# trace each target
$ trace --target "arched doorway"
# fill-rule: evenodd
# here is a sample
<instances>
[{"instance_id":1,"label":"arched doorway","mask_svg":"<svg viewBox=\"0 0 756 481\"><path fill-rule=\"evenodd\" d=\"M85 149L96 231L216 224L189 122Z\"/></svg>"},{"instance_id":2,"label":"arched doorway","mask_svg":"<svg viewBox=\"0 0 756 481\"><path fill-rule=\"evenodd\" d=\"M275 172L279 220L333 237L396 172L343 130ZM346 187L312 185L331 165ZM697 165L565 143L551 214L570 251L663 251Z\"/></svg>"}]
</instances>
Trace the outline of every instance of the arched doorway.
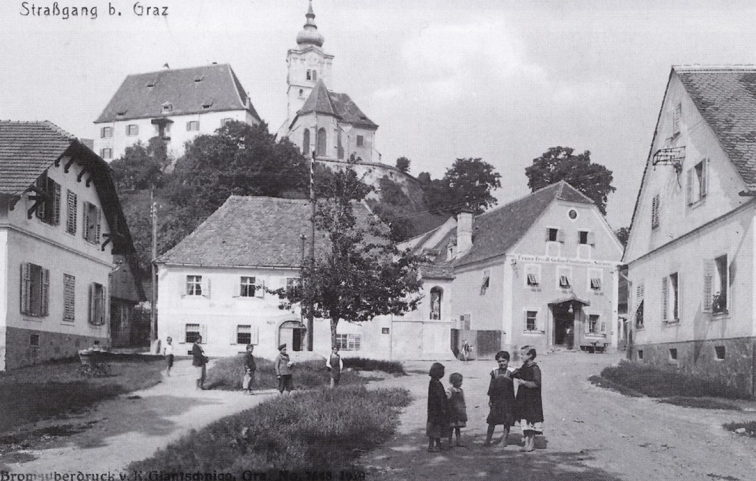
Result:
<instances>
[{"instance_id":1,"label":"arched doorway","mask_svg":"<svg viewBox=\"0 0 756 481\"><path fill-rule=\"evenodd\" d=\"M301 322L297 320L288 320L290 321L285 321L279 326L278 337L278 345L286 343L290 351L300 351L304 350L304 342L306 338L306 326Z\"/></svg>"}]
</instances>

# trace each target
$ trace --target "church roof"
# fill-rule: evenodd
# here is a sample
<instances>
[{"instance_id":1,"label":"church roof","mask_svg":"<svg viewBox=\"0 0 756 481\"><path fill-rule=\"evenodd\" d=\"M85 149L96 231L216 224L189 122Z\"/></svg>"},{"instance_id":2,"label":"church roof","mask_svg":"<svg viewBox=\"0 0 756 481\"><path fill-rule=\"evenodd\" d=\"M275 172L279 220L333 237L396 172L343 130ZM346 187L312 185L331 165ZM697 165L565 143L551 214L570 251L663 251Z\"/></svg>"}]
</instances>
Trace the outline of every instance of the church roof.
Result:
<instances>
[{"instance_id":1,"label":"church roof","mask_svg":"<svg viewBox=\"0 0 756 481\"><path fill-rule=\"evenodd\" d=\"M178 69L166 69L154 72L128 75L95 123L164 116L163 105L169 103L172 107L170 115L178 115L237 110L246 110L259 120L260 118L249 100L245 91L230 65L226 64L215 64L207 66Z\"/></svg>"},{"instance_id":2,"label":"church roof","mask_svg":"<svg viewBox=\"0 0 756 481\"><path fill-rule=\"evenodd\" d=\"M336 117L347 123L357 126L366 128L377 129L378 125L370 120L347 94L328 91L323 80L319 79L303 106L298 113L299 116L312 113L331 115Z\"/></svg>"}]
</instances>

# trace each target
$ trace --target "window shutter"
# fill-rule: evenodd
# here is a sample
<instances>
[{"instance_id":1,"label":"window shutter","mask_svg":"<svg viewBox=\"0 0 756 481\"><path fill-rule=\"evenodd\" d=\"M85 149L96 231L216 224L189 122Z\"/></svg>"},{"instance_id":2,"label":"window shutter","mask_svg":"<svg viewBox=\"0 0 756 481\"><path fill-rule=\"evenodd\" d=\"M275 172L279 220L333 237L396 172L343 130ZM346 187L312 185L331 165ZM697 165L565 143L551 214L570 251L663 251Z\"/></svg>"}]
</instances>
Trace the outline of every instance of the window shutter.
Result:
<instances>
[{"instance_id":1,"label":"window shutter","mask_svg":"<svg viewBox=\"0 0 756 481\"><path fill-rule=\"evenodd\" d=\"M96 217L95 234L94 243L98 244L100 243L101 235L101 209L97 208L95 208L96 213Z\"/></svg>"},{"instance_id":2,"label":"window shutter","mask_svg":"<svg viewBox=\"0 0 756 481\"><path fill-rule=\"evenodd\" d=\"M53 185L53 192L51 193L53 198L53 212L52 225L60 225L60 215L61 193L61 186L57 182L51 181Z\"/></svg>"},{"instance_id":3,"label":"window shutter","mask_svg":"<svg viewBox=\"0 0 756 481\"><path fill-rule=\"evenodd\" d=\"M211 281L209 277L204 275L202 285L202 295L205 297L210 298L211 296Z\"/></svg>"},{"instance_id":4,"label":"window shutter","mask_svg":"<svg viewBox=\"0 0 756 481\"><path fill-rule=\"evenodd\" d=\"M238 338L239 326L237 325L232 325L231 328L231 333L230 344L232 345L236 345L237 343Z\"/></svg>"},{"instance_id":5,"label":"window shutter","mask_svg":"<svg viewBox=\"0 0 756 481\"><path fill-rule=\"evenodd\" d=\"M90 223L89 218L89 202L86 201L82 202L83 214L83 224L82 235L85 240L89 241L89 227Z\"/></svg>"},{"instance_id":6,"label":"window shutter","mask_svg":"<svg viewBox=\"0 0 756 481\"><path fill-rule=\"evenodd\" d=\"M183 298L187 293L187 285L188 281L186 276L181 276L179 277L178 278L178 290L179 296Z\"/></svg>"},{"instance_id":7,"label":"window shutter","mask_svg":"<svg viewBox=\"0 0 756 481\"><path fill-rule=\"evenodd\" d=\"M682 300L682 278L678 271L677 278L677 290L675 300L676 305L677 309L677 316L675 320L679 320L682 319L682 310L683 308L681 300Z\"/></svg>"},{"instance_id":8,"label":"window shutter","mask_svg":"<svg viewBox=\"0 0 756 481\"><path fill-rule=\"evenodd\" d=\"M548 228L546 228L545 233L545 240L548 242L550 239L550 229Z\"/></svg>"},{"instance_id":9,"label":"window shutter","mask_svg":"<svg viewBox=\"0 0 756 481\"><path fill-rule=\"evenodd\" d=\"M40 270L41 278L41 300L40 304L41 310L40 315L45 316L49 315L49 270L44 268Z\"/></svg>"},{"instance_id":10,"label":"window shutter","mask_svg":"<svg viewBox=\"0 0 756 481\"><path fill-rule=\"evenodd\" d=\"M67 222L66 231L70 234L75 234L77 227L77 195L73 192L69 190L67 194Z\"/></svg>"},{"instance_id":11,"label":"window shutter","mask_svg":"<svg viewBox=\"0 0 756 481\"><path fill-rule=\"evenodd\" d=\"M107 286L106 288L104 284L101 293L101 312L100 325L104 325L109 319L109 300L107 290Z\"/></svg>"},{"instance_id":12,"label":"window shutter","mask_svg":"<svg viewBox=\"0 0 756 481\"><path fill-rule=\"evenodd\" d=\"M665 276L662 280L662 320L666 322L668 319L668 284L669 278Z\"/></svg>"},{"instance_id":13,"label":"window shutter","mask_svg":"<svg viewBox=\"0 0 756 481\"><path fill-rule=\"evenodd\" d=\"M557 240L558 242L563 243L565 242L565 232L563 229L559 229L557 233Z\"/></svg>"},{"instance_id":14,"label":"window shutter","mask_svg":"<svg viewBox=\"0 0 756 481\"><path fill-rule=\"evenodd\" d=\"M208 340L207 339L207 328L206 324L200 324L200 335L202 336L202 340L201 344L207 344Z\"/></svg>"},{"instance_id":15,"label":"window shutter","mask_svg":"<svg viewBox=\"0 0 756 481\"><path fill-rule=\"evenodd\" d=\"M695 180L695 168L687 170L687 181L686 192L687 204L690 205L694 203L693 194L693 184Z\"/></svg>"},{"instance_id":16,"label":"window shutter","mask_svg":"<svg viewBox=\"0 0 756 481\"><path fill-rule=\"evenodd\" d=\"M708 189L708 168L709 160L705 158L702 162L702 169L701 176L702 174L701 183L701 192L700 197L703 198L707 195Z\"/></svg>"},{"instance_id":17,"label":"window shutter","mask_svg":"<svg viewBox=\"0 0 756 481\"><path fill-rule=\"evenodd\" d=\"M259 326L252 326L251 329L251 339L250 343L255 345L259 344Z\"/></svg>"},{"instance_id":18,"label":"window shutter","mask_svg":"<svg viewBox=\"0 0 756 481\"><path fill-rule=\"evenodd\" d=\"M96 313L95 306L96 301L95 296L95 290L94 283L90 283L89 286L89 298L88 296L89 301L88 322L91 324L96 324L96 319L94 319L95 311Z\"/></svg>"},{"instance_id":19,"label":"window shutter","mask_svg":"<svg viewBox=\"0 0 756 481\"><path fill-rule=\"evenodd\" d=\"M652 228L655 228L659 226L659 207L660 199L658 194L653 197L652 202L652 207L651 218Z\"/></svg>"},{"instance_id":20,"label":"window shutter","mask_svg":"<svg viewBox=\"0 0 756 481\"><path fill-rule=\"evenodd\" d=\"M30 314L30 267L28 263L22 263L21 266L20 289L21 293L20 299L21 305L21 313L26 314Z\"/></svg>"},{"instance_id":21,"label":"window shutter","mask_svg":"<svg viewBox=\"0 0 756 481\"><path fill-rule=\"evenodd\" d=\"M265 284L266 283L262 280L258 280L255 286L255 297L258 298L264 298Z\"/></svg>"},{"instance_id":22,"label":"window shutter","mask_svg":"<svg viewBox=\"0 0 756 481\"><path fill-rule=\"evenodd\" d=\"M596 243L595 238L595 233L593 232L589 232L588 235L588 244L592 246L595 246Z\"/></svg>"},{"instance_id":23,"label":"window shutter","mask_svg":"<svg viewBox=\"0 0 756 481\"><path fill-rule=\"evenodd\" d=\"M704 277L703 300L703 312L712 312L713 291L712 293L715 268L715 264L713 259L704 259Z\"/></svg>"},{"instance_id":24,"label":"window shutter","mask_svg":"<svg viewBox=\"0 0 756 481\"><path fill-rule=\"evenodd\" d=\"M36 180L36 186L39 190L47 192L47 173L46 171ZM38 218L44 220L46 217L46 209L48 205L47 201L40 203L37 209L36 214Z\"/></svg>"}]
</instances>

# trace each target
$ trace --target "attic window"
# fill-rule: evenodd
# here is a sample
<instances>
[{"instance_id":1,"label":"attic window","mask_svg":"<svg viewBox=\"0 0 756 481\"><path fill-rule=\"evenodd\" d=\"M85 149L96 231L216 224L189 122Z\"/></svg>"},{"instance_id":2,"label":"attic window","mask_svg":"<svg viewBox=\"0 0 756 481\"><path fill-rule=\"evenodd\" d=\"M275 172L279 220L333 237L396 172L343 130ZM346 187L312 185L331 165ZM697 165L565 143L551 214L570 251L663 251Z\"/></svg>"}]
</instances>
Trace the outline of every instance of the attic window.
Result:
<instances>
[{"instance_id":1,"label":"attic window","mask_svg":"<svg viewBox=\"0 0 756 481\"><path fill-rule=\"evenodd\" d=\"M165 113L169 113L173 111L173 107L171 103L167 102L165 102L162 106L162 112Z\"/></svg>"},{"instance_id":2,"label":"attic window","mask_svg":"<svg viewBox=\"0 0 756 481\"><path fill-rule=\"evenodd\" d=\"M213 106L214 101L212 100L207 100L203 102L202 107L204 109L208 109Z\"/></svg>"},{"instance_id":3,"label":"attic window","mask_svg":"<svg viewBox=\"0 0 756 481\"><path fill-rule=\"evenodd\" d=\"M202 81L204 79L204 75L199 75L194 78L194 82L198 83Z\"/></svg>"},{"instance_id":4,"label":"attic window","mask_svg":"<svg viewBox=\"0 0 756 481\"><path fill-rule=\"evenodd\" d=\"M157 82L157 79L151 79L146 83L146 87L151 88L155 86Z\"/></svg>"},{"instance_id":5,"label":"attic window","mask_svg":"<svg viewBox=\"0 0 756 481\"><path fill-rule=\"evenodd\" d=\"M126 108L122 108L124 109L118 110L116 111L116 115L119 116L123 116L127 113L128 109Z\"/></svg>"}]
</instances>

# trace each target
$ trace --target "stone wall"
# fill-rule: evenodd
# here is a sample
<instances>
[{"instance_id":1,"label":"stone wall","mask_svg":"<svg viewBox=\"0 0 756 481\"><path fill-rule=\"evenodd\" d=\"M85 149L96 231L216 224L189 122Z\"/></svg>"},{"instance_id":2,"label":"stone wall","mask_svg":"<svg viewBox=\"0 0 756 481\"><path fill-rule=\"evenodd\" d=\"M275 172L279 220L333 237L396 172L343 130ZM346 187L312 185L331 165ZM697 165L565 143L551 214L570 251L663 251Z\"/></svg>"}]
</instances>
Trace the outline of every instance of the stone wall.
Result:
<instances>
[{"instance_id":1,"label":"stone wall","mask_svg":"<svg viewBox=\"0 0 756 481\"><path fill-rule=\"evenodd\" d=\"M698 375L712 379L724 381L728 386L734 387L744 395L754 396L754 374L754 361L756 338L748 337L743 338L636 345L633 355L633 360L684 373ZM724 358L719 360L716 350L724 348ZM672 360L670 349L677 349L677 360ZM640 355L638 351L642 351L642 360Z\"/></svg>"},{"instance_id":2,"label":"stone wall","mask_svg":"<svg viewBox=\"0 0 756 481\"><path fill-rule=\"evenodd\" d=\"M5 335L5 369L9 370L31 365L54 359L61 359L76 356L79 350L92 347L96 341L105 347L107 339L101 338L62 333L48 332L17 328L7 327ZM38 347L32 346L30 341L33 334L39 335Z\"/></svg>"}]
</instances>

